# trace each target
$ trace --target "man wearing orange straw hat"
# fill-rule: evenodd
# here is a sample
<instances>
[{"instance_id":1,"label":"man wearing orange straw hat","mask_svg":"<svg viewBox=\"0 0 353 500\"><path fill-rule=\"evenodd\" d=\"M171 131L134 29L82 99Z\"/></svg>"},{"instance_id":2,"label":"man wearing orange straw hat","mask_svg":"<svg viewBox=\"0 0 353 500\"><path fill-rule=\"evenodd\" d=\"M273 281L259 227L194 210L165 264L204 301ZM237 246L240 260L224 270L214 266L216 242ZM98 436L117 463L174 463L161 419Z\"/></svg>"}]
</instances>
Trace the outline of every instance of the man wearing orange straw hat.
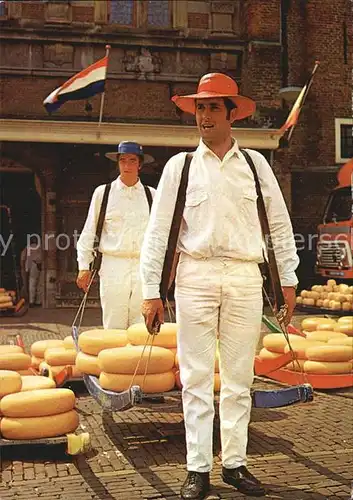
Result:
<instances>
[{"instance_id":1,"label":"man wearing orange straw hat","mask_svg":"<svg viewBox=\"0 0 353 500\"><path fill-rule=\"evenodd\" d=\"M214 413L214 371L217 331L219 336L221 391L220 396L220 417L222 452L222 479L248 496L261 496L265 494L264 488L246 467L246 448L251 406L250 390L252 383L255 351L260 335L262 311L262 277L258 266L263 260L263 241L256 201L257 197L254 176L232 133L231 124L254 113L256 104L249 98L239 95L236 82L225 74L213 73L201 77L196 94L172 97L173 102L183 111L194 114L201 138L191 161L185 205L177 246L180 256L177 269L175 294L178 329L178 354L181 378L187 449L187 477L181 489L181 499L204 499L209 489L209 474L213 464L212 437ZM144 301L142 308L148 330L152 333L154 320L164 323L163 306L159 293L163 264L186 153L181 153L168 160L159 184L141 252L141 271ZM265 203L283 291L288 307L287 322L291 317L295 302L296 270L298 259L290 219L282 194L271 168L264 157L256 151L248 150L256 169Z\"/></svg>"}]
</instances>

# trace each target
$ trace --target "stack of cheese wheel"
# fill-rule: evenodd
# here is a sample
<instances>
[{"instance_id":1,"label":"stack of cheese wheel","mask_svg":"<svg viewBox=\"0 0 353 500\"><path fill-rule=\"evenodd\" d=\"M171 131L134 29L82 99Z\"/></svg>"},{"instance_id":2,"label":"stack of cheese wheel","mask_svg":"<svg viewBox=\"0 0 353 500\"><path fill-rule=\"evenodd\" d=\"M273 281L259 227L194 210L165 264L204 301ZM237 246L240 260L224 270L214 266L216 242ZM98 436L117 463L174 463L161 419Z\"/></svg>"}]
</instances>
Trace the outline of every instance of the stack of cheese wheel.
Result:
<instances>
[{"instance_id":1,"label":"stack of cheese wheel","mask_svg":"<svg viewBox=\"0 0 353 500\"><path fill-rule=\"evenodd\" d=\"M337 284L335 280L331 279L328 280L326 285L315 285L311 287L311 290L302 290L296 300L297 304L302 304L308 306L333 310L338 311L353 311L353 287L346 284Z\"/></svg>"},{"instance_id":2,"label":"stack of cheese wheel","mask_svg":"<svg viewBox=\"0 0 353 500\"><path fill-rule=\"evenodd\" d=\"M22 374L28 373L31 365L31 357L24 353L22 347L15 345L0 345L0 370L10 370L18 372Z\"/></svg>"},{"instance_id":3,"label":"stack of cheese wheel","mask_svg":"<svg viewBox=\"0 0 353 500\"><path fill-rule=\"evenodd\" d=\"M3 310L10 309L14 308L14 304L16 297L16 293L13 291L9 291L4 288L0 288L0 310Z\"/></svg>"},{"instance_id":4,"label":"stack of cheese wheel","mask_svg":"<svg viewBox=\"0 0 353 500\"><path fill-rule=\"evenodd\" d=\"M79 424L79 418L77 413L74 409L75 403L75 395L70 389L43 389L39 390L33 390L6 395L1 399L0 408L3 417L0 423L0 432L5 439L31 439L46 438L64 435L75 431Z\"/></svg>"},{"instance_id":5,"label":"stack of cheese wheel","mask_svg":"<svg viewBox=\"0 0 353 500\"><path fill-rule=\"evenodd\" d=\"M160 332L154 338L153 345L166 348L172 351L175 356L177 348L177 327L176 323L165 323L161 325ZM129 327L127 331L128 340L131 345L145 345L147 338L150 343L151 337L148 333L145 324L141 323L137 323Z\"/></svg>"},{"instance_id":6,"label":"stack of cheese wheel","mask_svg":"<svg viewBox=\"0 0 353 500\"><path fill-rule=\"evenodd\" d=\"M98 354L105 349L111 349L119 347L125 347L128 343L126 330L114 329L94 329L84 332L79 335L78 343L81 351L77 354L76 361L76 368L83 373L99 377L101 370L98 361Z\"/></svg>"},{"instance_id":7,"label":"stack of cheese wheel","mask_svg":"<svg viewBox=\"0 0 353 500\"><path fill-rule=\"evenodd\" d=\"M221 385L220 380L220 372L219 363L220 359L219 346L219 342L217 339L216 355L215 359L214 378L214 391L219 393ZM177 370L175 373L176 382L176 386L180 389L182 389L182 385L181 383L180 376L179 363L178 356L176 353L175 362L175 363Z\"/></svg>"},{"instance_id":8,"label":"stack of cheese wheel","mask_svg":"<svg viewBox=\"0 0 353 500\"><path fill-rule=\"evenodd\" d=\"M81 372L76 368L76 356L77 354L76 349L72 348L68 349L64 345L61 347L50 347L45 350L44 355L44 361L40 365L40 371L48 366L53 376L55 376L62 371L67 367L71 367L72 373L72 378L78 378L82 376Z\"/></svg>"},{"instance_id":9,"label":"stack of cheese wheel","mask_svg":"<svg viewBox=\"0 0 353 500\"><path fill-rule=\"evenodd\" d=\"M55 381L48 377L37 375L27 375L22 377L22 384L21 391L24 392L35 390L46 389L52 389L56 388Z\"/></svg>"},{"instance_id":10,"label":"stack of cheese wheel","mask_svg":"<svg viewBox=\"0 0 353 500\"><path fill-rule=\"evenodd\" d=\"M167 349L159 346L147 347L140 345L133 345L129 346L103 350L99 353L98 358L101 373L99 379L102 388L118 392L121 392L128 389L131 384L140 386L144 393L156 393L170 391L175 385L175 375L173 369L175 357L174 353ZM138 367L135 377L133 376L137 367Z\"/></svg>"},{"instance_id":11,"label":"stack of cheese wheel","mask_svg":"<svg viewBox=\"0 0 353 500\"><path fill-rule=\"evenodd\" d=\"M31 363L32 367L38 370L41 363L44 362L44 354L47 348L61 347L65 347L63 341L59 339L48 339L46 340L42 340L34 342L31 346Z\"/></svg>"}]
</instances>

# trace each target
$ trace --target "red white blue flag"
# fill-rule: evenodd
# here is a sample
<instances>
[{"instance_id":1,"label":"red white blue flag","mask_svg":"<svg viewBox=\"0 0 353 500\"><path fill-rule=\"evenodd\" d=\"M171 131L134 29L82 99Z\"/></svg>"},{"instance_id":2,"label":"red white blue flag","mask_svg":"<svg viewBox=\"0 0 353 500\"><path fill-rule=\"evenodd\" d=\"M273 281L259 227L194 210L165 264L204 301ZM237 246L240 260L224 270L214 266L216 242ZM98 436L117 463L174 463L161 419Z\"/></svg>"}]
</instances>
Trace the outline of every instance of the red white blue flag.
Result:
<instances>
[{"instance_id":1,"label":"red white blue flag","mask_svg":"<svg viewBox=\"0 0 353 500\"><path fill-rule=\"evenodd\" d=\"M105 57L96 62L72 77L61 86L53 91L43 102L43 104L49 113L50 112L55 111L63 104L68 101L86 99L100 93L104 92L108 60L108 56Z\"/></svg>"}]
</instances>

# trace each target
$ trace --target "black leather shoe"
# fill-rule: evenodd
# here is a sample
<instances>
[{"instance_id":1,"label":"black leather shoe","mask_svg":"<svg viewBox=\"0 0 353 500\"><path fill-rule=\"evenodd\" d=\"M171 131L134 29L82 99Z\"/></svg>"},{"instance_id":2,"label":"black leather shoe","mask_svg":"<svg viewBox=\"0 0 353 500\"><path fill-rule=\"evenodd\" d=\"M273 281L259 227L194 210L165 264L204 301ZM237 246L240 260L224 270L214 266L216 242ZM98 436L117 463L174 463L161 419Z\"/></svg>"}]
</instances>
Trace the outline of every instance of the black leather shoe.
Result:
<instances>
[{"instance_id":1,"label":"black leather shoe","mask_svg":"<svg viewBox=\"0 0 353 500\"><path fill-rule=\"evenodd\" d=\"M249 472L245 466L241 466L233 469L228 469L222 466L222 478L224 482L233 486L240 492L246 495L259 497L266 495L265 489L261 485L259 481Z\"/></svg>"},{"instance_id":2,"label":"black leather shoe","mask_svg":"<svg viewBox=\"0 0 353 500\"><path fill-rule=\"evenodd\" d=\"M209 475L208 471L204 473L189 471L186 479L181 489L181 498L187 500L203 500L206 496L210 488Z\"/></svg>"}]
</instances>

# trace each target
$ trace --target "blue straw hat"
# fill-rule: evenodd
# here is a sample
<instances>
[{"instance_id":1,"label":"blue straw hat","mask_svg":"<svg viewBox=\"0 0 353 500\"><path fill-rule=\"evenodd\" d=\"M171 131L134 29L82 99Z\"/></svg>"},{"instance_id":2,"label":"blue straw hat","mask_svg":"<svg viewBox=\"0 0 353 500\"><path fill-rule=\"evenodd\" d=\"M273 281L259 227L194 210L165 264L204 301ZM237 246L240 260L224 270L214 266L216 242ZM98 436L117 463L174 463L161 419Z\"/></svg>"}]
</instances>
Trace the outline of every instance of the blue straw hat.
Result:
<instances>
[{"instance_id":1,"label":"blue straw hat","mask_svg":"<svg viewBox=\"0 0 353 500\"><path fill-rule=\"evenodd\" d=\"M116 152L109 152L105 154L107 158L115 162L117 161L120 154L134 154L142 158L143 164L147 164L152 163L156 160L149 154L145 154L141 145L135 142L129 141L123 141L118 144Z\"/></svg>"}]
</instances>

